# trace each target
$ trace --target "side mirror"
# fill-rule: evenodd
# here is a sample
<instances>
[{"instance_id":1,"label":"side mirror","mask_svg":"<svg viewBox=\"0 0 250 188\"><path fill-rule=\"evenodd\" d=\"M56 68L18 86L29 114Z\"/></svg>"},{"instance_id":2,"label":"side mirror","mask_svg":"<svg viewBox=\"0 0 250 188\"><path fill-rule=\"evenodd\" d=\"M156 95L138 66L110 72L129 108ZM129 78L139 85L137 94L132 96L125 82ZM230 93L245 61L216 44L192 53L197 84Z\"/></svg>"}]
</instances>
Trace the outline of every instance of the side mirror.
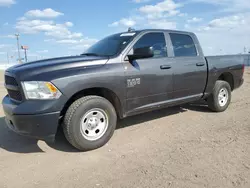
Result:
<instances>
[{"instance_id":1,"label":"side mirror","mask_svg":"<svg viewBox=\"0 0 250 188\"><path fill-rule=\"evenodd\" d=\"M128 54L128 59L131 60L141 59L145 58L149 58L154 56L153 48L151 47L141 47L143 48L138 48L134 49L134 53L129 55Z\"/></svg>"}]
</instances>

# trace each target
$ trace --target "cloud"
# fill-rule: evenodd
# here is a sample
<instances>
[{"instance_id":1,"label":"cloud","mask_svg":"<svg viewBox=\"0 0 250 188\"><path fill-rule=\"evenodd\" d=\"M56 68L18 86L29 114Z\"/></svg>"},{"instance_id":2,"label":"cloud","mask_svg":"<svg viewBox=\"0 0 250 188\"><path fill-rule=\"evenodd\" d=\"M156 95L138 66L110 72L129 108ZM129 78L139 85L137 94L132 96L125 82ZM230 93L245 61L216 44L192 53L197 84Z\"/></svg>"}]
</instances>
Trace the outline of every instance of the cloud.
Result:
<instances>
[{"instance_id":1,"label":"cloud","mask_svg":"<svg viewBox=\"0 0 250 188\"><path fill-rule=\"evenodd\" d=\"M19 32L29 34L33 34L41 32L45 32L43 33L47 36L50 36L56 38L65 38L69 39L76 38L80 38L83 36L82 33L76 32L72 32L67 28L73 26L73 23L69 22L67 22L63 24L58 24L53 21L49 20L30 20L24 17L19 19L16 25L16 28Z\"/></svg>"},{"instance_id":2,"label":"cloud","mask_svg":"<svg viewBox=\"0 0 250 188\"><path fill-rule=\"evenodd\" d=\"M111 27L123 26L128 27L133 27L136 23L133 19L129 18L124 18L120 20L112 23L113 24L108 25Z\"/></svg>"},{"instance_id":3,"label":"cloud","mask_svg":"<svg viewBox=\"0 0 250 188\"><path fill-rule=\"evenodd\" d=\"M206 55L233 54L237 54L243 52L244 47L250 48L249 42L250 40L250 35L248 34L250 31L250 13L242 13L240 14L235 14L222 17L212 20L200 27L196 28L189 28L194 32L195 32L200 40L201 44Z\"/></svg>"},{"instance_id":4,"label":"cloud","mask_svg":"<svg viewBox=\"0 0 250 188\"><path fill-rule=\"evenodd\" d=\"M50 51L46 50L39 50L35 52L39 53L48 53Z\"/></svg>"},{"instance_id":5,"label":"cloud","mask_svg":"<svg viewBox=\"0 0 250 188\"><path fill-rule=\"evenodd\" d=\"M189 23L195 23L200 22L204 19L200 18L194 17L193 18L186 21Z\"/></svg>"},{"instance_id":6,"label":"cloud","mask_svg":"<svg viewBox=\"0 0 250 188\"><path fill-rule=\"evenodd\" d=\"M56 41L57 43L66 44L75 44L79 42L77 40L67 39L62 39L64 40L60 40Z\"/></svg>"},{"instance_id":7,"label":"cloud","mask_svg":"<svg viewBox=\"0 0 250 188\"><path fill-rule=\"evenodd\" d=\"M56 40L54 39L45 39L44 42L54 42Z\"/></svg>"},{"instance_id":8,"label":"cloud","mask_svg":"<svg viewBox=\"0 0 250 188\"><path fill-rule=\"evenodd\" d=\"M68 27L72 27L74 24L71 22L65 22L65 25Z\"/></svg>"},{"instance_id":9,"label":"cloud","mask_svg":"<svg viewBox=\"0 0 250 188\"><path fill-rule=\"evenodd\" d=\"M0 7L3 6L4 8L4 6L8 7L16 3L14 0L0 0Z\"/></svg>"},{"instance_id":10,"label":"cloud","mask_svg":"<svg viewBox=\"0 0 250 188\"><path fill-rule=\"evenodd\" d=\"M209 27L214 28L227 28L238 27L242 25L245 25L248 20L249 22L249 18L247 21L244 14L237 14L239 15L235 15L219 18L220 19L215 19L211 21L210 22L208 25Z\"/></svg>"},{"instance_id":11,"label":"cloud","mask_svg":"<svg viewBox=\"0 0 250 188\"><path fill-rule=\"evenodd\" d=\"M63 13L59 12L56 11L50 8L46 8L48 9L41 10L35 9L37 10L31 10L25 13L25 16L29 17L42 18L55 18L59 16L64 15Z\"/></svg>"},{"instance_id":12,"label":"cloud","mask_svg":"<svg viewBox=\"0 0 250 188\"><path fill-rule=\"evenodd\" d=\"M85 52L84 51L99 40L95 39L86 37L78 40L72 40L68 39L64 40L57 40L56 42L60 44L68 45L69 46L68 48L72 50L76 50L76 54L78 50L79 53Z\"/></svg>"},{"instance_id":13,"label":"cloud","mask_svg":"<svg viewBox=\"0 0 250 188\"><path fill-rule=\"evenodd\" d=\"M180 17L185 17L189 15L186 13L181 13L177 15Z\"/></svg>"},{"instance_id":14,"label":"cloud","mask_svg":"<svg viewBox=\"0 0 250 188\"><path fill-rule=\"evenodd\" d=\"M96 42L98 41L95 39L89 38L85 37L87 38L83 38L78 40L74 39L76 40L68 39L59 40L55 41L58 43L65 44L71 44L86 45L91 45L95 43Z\"/></svg>"},{"instance_id":15,"label":"cloud","mask_svg":"<svg viewBox=\"0 0 250 188\"><path fill-rule=\"evenodd\" d=\"M250 48L249 40L250 42L250 5L249 0L195 0L185 1L161 0L161 2L153 3L139 7L133 14L112 23L110 26L123 27L126 25L120 20L133 20L137 29L144 28L174 29L191 31L196 33L201 42L202 48L204 49L205 55L228 54L235 54L243 52L244 47ZM211 20L209 21L205 21L210 18L207 15L205 20L197 15L196 12L181 12L181 7L186 5L191 2L197 6L201 3L212 4L212 11L210 16ZM216 14L217 18L213 19Z\"/></svg>"},{"instance_id":16,"label":"cloud","mask_svg":"<svg viewBox=\"0 0 250 188\"><path fill-rule=\"evenodd\" d=\"M42 10L32 10L27 12L24 16L17 19L17 22L15 27L18 32L26 34L33 34L42 33L46 36L48 36L52 38L43 40L46 42L54 42L59 41L56 43L67 44L72 44L75 40L77 41L83 39L83 34L80 32L73 32L69 29L75 25L72 22L68 21L64 23L58 23L54 20L49 19L42 19L34 18L32 17L47 18L53 18L58 16L63 15L63 13L57 12L51 9L46 9Z\"/></svg>"},{"instance_id":17,"label":"cloud","mask_svg":"<svg viewBox=\"0 0 250 188\"><path fill-rule=\"evenodd\" d=\"M34 19L28 14L24 14L26 15L22 17L18 19L17 18L16 28L18 32L28 34L33 34L42 33L46 36L51 37L49 38L44 40L44 42L56 43L62 45L67 45L69 49L80 50L80 52L82 52L91 45L98 41L95 39L90 38L82 36L84 35L80 32L73 32L69 29L75 25L73 23L68 21L64 23L58 23L54 20ZM36 52L40 54L43 53L48 53L46 52L48 51L44 50L42 51L38 51ZM40 12L37 16L41 17ZM124 22L120 22L125 24L127 24Z\"/></svg>"},{"instance_id":18,"label":"cloud","mask_svg":"<svg viewBox=\"0 0 250 188\"><path fill-rule=\"evenodd\" d=\"M225 32L216 31L218 32L206 31L208 32L198 32L196 33L198 37L204 52L206 56L209 55L217 55L236 54L243 53L243 50L245 46L249 48L250 46L246 41L249 41L249 36L245 35L238 36L235 32L230 32L226 35ZM232 38L237 38L237 40L232 40Z\"/></svg>"},{"instance_id":19,"label":"cloud","mask_svg":"<svg viewBox=\"0 0 250 188\"><path fill-rule=\"evenodd\" d=\"M26 18L22 19L21 19L17 22L16 27L17 30L22 33L29 33L27 34L37 33L42 31L46 31L53 30L55 26L55 23L52 21L34 20L29 20Z\"/></svg>"},{"instance_id":20,"label":"cloud","mask_svg":"<svg viewBox=\"0 0 250 188\"><path fill-rule=\"evenodd\" d=\"M211 20L207 25L203 26L198 29L200 31L217 30L225 30L229 31L233 29L236 29L240 31L240 30L245 32L250 28L249 23L250 25L250 18L247 16L250 16L249 12L245 14L236 14L223 17Z\"/></svg>"},{"instance_id":21,"label":"cloud","mask_svg":"<svg viewBox=\"0 0 250 188\"><path fill-rule=\"evenodd\" d=\"M0 38L16 38L14 34L12 35L4 35L0 36Z\"/></svg>"},{"instance_id":22,"label":"cloud","mask_svg":"<svg viewBox=\"0 0 250 188\"><path fill-rule=\"evenodd\" d=\"M5 52L1 52L0 50L0 55L5 55L7 53Z\"/></svg>"},{"instance_id":23,"label":"cloud","mask_svg":"<svg viewBox=\"0 0 250 188\"><path fill-rule=\"evenodd\" d=\"M133 0L134 3L146 3L152 1L150 0Z\"/></svg>"},{"instance_id":24,"label":"cloud","mask_svg":"<svg viewBox=\"0 0 250 188\"><path fill-rule=\"evenodd\" d=\"M42 31L46 31L54 29L52 28L55 22L51 21L35 20L30 20L24 17L25 18L20 18L16 24L16 28L19 32L24 33L30 33L28 34L37 33Z\"/></svg>"},{"instance_id":25,"label":"cloud","mask_svg":"<svg viewBox=\"0 0 250 188\"><path fill-rule=\"evenodd\" d=\"M179 11L178 8L183 6L182 4L178 3L176 3L172 0L162 0L164 1L154 4L150 5L146 5L139 7L134 15L127 18L123 18L118 21L116 21L109 25L111 27L132 27L136 26L140 28L146 28L144 27L155 28L168 28L172 29L176 28L176 22L171 19L177 15L180 17L184 17L188 15L185 13L180 13L180 9Z\"/></svg>"},{"instance_id":26,"label":"cloud","mask_svg":"<svg viewBox=\"0 0 250 188\"><path fill-rule=\"evenodd\" d=\"M146 14L149 18L160 17L172 16L177 15L180 11L176 9L182 6L182 4L176 3L172 0L165 0L163 1L158 3L154 5L146 5L140 8L139 9L140 12Z\"/></svg>"},{"instance_id":27,"label":"cloud","mask_svg":"<svg viewBox=\"0 0 250 188\"><path fill-rule=\"evenodd\" d=\"M164 20L150 20L149 22L148 20L147 26L151 27L149 28L162 29L176 29L176 24L175 22L171 22Z\"/></svg>"},{"instance_id":28,"label":"cloud","mask_svg":"<svg viewBox=\"0 0 250 188\"><path fill-rule=\"evenodd\" d=\"M27 55L29 57L37 57L40 56L36 53L29 52Z\"/></svg>"},{"instance_id":29,"label":"cloud","mask_svg":"<svg viewBox=\"0 0 250 188\"><path fill-rule=\"evenodd\" d=\"M250 7L250 5L249 0L192 0L192 2L196 2L194 3L200 2L208 4L211 4L216 6L221 10L219 11L230 12L239 13L243 11L249 11Z\"/></svg>"},{"instance_id":30,"label":"cloud","mask_svg":"<svg viewBox=\"0 0 250 188\"><path fill-rule=\"evenodd\" d=\"M82 33L78 32L72 32L68 30L68 28L63 27L60 25L56 25L54 28L54 30L50 30L46 32L45 33L46 36L50 36L55 38L68 39L80 38L84 35Z\"/></svg>"},{"instance_id":31,"label":"cloud","mask_svg":"<svg viewBox=\"0 0 250 188\"><path fill-rule=\"evenodd\" d=\"M80 50L78 51L83 52L91 46L92 45L86 44L78 44L80 45L76 45L69 47L69 49L74 50Z\"/></svg>"},{"instance_id":32,"label":"cloud","mask_svg":"<svg viewBox=\"0 0 250 188\"><path fill-rule=\"evenodd\" d=\"M189 29L190 27L190 25L189 24L185 24L184 27L185 29Z\"/></svg>"},{"instance_id":33,"label":"cloud","mask_svg":"<svg viewBox=\"0 0 250 188\"><path fill-rule=\"evenodd\" d=\"M0 49L9 48L14 46L11 44L0 44Z\"/></svg>"}]
</instances>

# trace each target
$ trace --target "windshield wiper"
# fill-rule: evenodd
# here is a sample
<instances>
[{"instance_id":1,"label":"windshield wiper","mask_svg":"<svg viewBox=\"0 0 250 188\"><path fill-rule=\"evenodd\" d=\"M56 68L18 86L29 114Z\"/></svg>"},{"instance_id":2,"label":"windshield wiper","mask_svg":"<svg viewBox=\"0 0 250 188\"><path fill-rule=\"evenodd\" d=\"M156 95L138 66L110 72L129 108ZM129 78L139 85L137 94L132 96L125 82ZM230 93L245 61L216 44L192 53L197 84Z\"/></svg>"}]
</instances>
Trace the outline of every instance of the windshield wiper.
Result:
<instances>
[{"instance_id":1,"label":"windshield wiper","mask_svg":"<svg viewBox=\"0 0 250 188\"><path fill-rule=\"evenodd\" d=\"M99 54L93 53L84 53L80 55L87 56L101 56Z\"/></svg>"}]
</instances>

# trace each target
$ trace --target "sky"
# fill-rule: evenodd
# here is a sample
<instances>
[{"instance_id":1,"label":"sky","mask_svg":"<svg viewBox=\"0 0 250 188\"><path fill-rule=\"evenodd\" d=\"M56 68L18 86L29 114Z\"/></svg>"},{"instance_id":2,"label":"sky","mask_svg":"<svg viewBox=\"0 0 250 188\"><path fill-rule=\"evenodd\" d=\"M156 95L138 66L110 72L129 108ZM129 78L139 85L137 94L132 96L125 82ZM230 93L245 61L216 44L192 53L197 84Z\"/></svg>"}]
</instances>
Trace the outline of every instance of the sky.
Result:
<instances>
[{"instance_id":1,"label":"sky","mask_svg":"<svg viewBox=\"0 0 250 188\"><path fill-rule=\"evenodd\" d=\"M149 28L162 29L172 29L190 31L196 33L203 48L205 55L236 54L250 52L250 5L249 0L107 0L103 1L99 0L84 1L76 0L67 1L57 0L0 0L0 64L7 63L9 58L10 63L16 63L18 57L15 33L19 33L20 37L20 45L24 45L29 47L27 54L29 61L46 58L73 55L77 55L85 51L88 47L104 37L119 32L127 31L128 27L136 29L145 29ZM24 57L24 51L20 50L21 56Z\"/></svg>"}]
</instances>

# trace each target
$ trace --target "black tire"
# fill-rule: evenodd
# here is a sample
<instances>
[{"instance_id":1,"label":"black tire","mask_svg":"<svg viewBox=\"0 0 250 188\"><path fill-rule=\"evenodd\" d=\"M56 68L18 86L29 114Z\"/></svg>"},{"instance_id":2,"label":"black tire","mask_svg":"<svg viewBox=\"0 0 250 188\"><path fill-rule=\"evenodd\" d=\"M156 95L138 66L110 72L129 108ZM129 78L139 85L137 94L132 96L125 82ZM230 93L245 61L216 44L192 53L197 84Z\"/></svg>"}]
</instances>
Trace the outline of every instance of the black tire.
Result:
<instances>
[{"instance_id":1,"label":"black tire","mask_svg":"<svg viewBox=\"0 0 250 188\"><path fill-rule=\"evenodd\" d=\"M220 80L216 81L214 88L211 95L207 98L208 106L212 111L217 112L221 112L225 111L228 107L231 101L231 88L228 82L223 81ZM222 89L226 89L226 90L228 93L228 99L225 105L220 105L219 98L219 93Z\"/></svg>"},{"instance_id":2,"label":"black tire","mask_svg":"<svg viewBox=\"0 0 250 188\"><path fill-rule=\"evenodd\" d=\"M63 126L63 130L66 138L69 142L72 145L76 148L82 151L87 151L96 149L104 145L109 141L113 134L116 127L117 119L117 117L115 109L111 103L107 100L104 98L97 96L86 96L77 100L73 103L71 105L68 109L64 117ZM84 114L85 114L90 110L95 108L97 108L103 110L106 114L108 118L108 123L106 132L98 139L93 141L87 139L82 135L81 130L81 120Z\"/></svg>"}]
</instances>

